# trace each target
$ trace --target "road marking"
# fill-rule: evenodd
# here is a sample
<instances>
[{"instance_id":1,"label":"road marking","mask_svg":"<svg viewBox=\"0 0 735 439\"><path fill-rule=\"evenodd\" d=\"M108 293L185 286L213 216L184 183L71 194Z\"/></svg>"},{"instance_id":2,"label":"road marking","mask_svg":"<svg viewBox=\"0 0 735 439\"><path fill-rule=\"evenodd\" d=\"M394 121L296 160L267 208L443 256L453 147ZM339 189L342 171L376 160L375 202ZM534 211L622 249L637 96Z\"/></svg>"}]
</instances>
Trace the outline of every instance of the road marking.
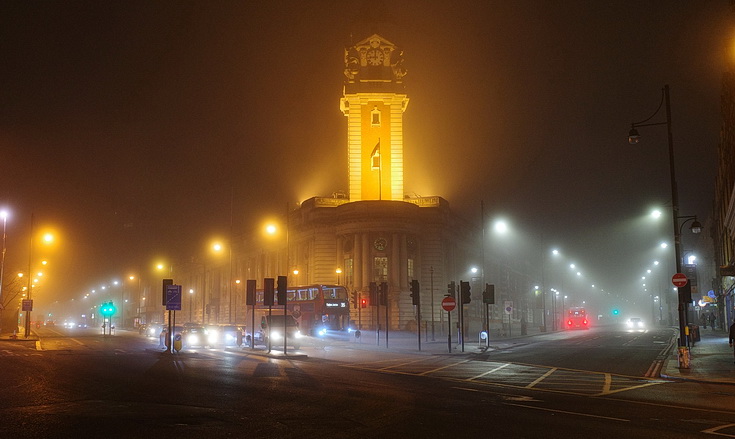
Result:
<instances>
[{"instance_id":1,"label":"road marking","mask_svg":"<svg viewBox=\"0 0 735 439\"><path fill-rule=\"evenodd\" d=\"M723 425L704 430L701 431L701 433L710 434L721 436L730 437L735 437L735 435L731 434L727 434L718 432L718 430L733 427L735 426L735 424L725 424L727 425Z\"/></svg>"},{"instance_id":2,"label":"road marking","mask_svg":"<svg viewBox=\"0 0 735 439\"><path fill-rule=\"evenodd\" d=\"M537 384L544 380L547 377L557 370L557 368L552 368L540 377L535 380L531 383L524 387L528 388L532 388Z\"/></svg>"},{"instance_id":3,"label":"road marking","mask_svg":"<svg viewBox=\"0 0 735 439\"><path fill-rule=\"evenodd\" d=\"M628 391L636 389L665 383L662 381L660 382L650 382L642 384L635 386L626 387L615 390L604 391L598 394L592 395L593 396L605 396L625 391Z\"/></svg>"},{"instance_id":4,"label":"road marking","mask_svg":"<svg viewBox=\"0 0 735 439\"><path fill-rule=\"evenodd\" d=\"M653 378L658 377L663 363L663 361L658 359L653 362L644 376L646 377Z\"/></svg>"},{"instance_id":5,"label":"road marking","mask_svg":"<svg viewBox=\"0 0 735 439\"><path fill-rule=\"evenodd\" d=\"M419 373L418 375L421 376L425 375L444 369L451 367L471 361L468 359L462 361L440 367L434 369Z\"/></svg>"},{"instance_id":6,"label":"road marking","mask_svg":"<svg viewBox=\"0 0 735 439\"><path fill-rule=\"evenodd\" d=\"M610 391L612 380L611 374L607 373L606 372L604 376L603 393L608 392Z\"/></svg>"},{"instance_id":7,"label":"road marking","mask_svg":"<svg viewBox=\"0 0 735 439\"><path fill-rule=\"evenodd\" d=\"M479 375L469 378L465 380L470 381L477 379L495 372L506 367L510 365L510 363L507 363L485 372Z\"/></svg>"},{"instance_id":8,"label":"road marking","mask_svg":"<svg viewBox=\"0 0 735 439\"><path fill-rule=\"evenodd\" d=\"M401 363L388 366L378 369L379 370L386 370L399 367L416 363L425 361L428 359L424 358L421 358L416 360L410 361L408 361Z\"/></svg>"},{"instance_id":9,"label":"road marking","mask_svg":"<svg viewBox=\"0 0 735 439\"><path fill-rule=\"evenodd\" d=\"M582 416L589 417L604 419L613 420L623 422L630 422L630 419L617 418L591 414L576 412L545 408L513 403L502 403L505 405L514 406L544 411Z\"/></svg>"}]
</instances>

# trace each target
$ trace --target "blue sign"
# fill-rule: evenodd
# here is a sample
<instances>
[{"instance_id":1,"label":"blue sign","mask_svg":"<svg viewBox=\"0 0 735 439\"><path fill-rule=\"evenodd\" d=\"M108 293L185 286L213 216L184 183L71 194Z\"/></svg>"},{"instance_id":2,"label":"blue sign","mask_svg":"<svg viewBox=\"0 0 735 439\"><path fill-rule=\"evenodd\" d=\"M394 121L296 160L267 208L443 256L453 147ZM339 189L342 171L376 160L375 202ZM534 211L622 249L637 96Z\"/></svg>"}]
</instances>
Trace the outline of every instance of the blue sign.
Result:
<instances>
[{"instance_id":1,"label":"blue sign","mask_svg":"<svg viewBox=\"0 0 735 439\"><path fill-rule=\"evenodd\" d=\"M181 310L182 296L182 289L181 285L166 285L166 310Z\"/></svg>"}]
</instances>

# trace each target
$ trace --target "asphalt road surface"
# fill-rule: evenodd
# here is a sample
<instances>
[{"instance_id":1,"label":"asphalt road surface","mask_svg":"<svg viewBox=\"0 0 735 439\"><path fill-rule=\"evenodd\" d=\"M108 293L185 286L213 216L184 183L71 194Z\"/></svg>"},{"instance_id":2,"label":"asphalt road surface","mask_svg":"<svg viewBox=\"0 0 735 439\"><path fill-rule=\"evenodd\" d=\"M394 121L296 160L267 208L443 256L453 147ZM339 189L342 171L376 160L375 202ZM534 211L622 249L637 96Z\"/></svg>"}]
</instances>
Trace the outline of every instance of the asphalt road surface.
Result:
<instances>
[{"instance_id":1,"label":"asphalt road surface","mask_svg":"<svg viewBox=\"0 0 735 439\"><path fill-rule=\"evenodd\" d=\"M452 355L403 349L385 350L363 343L334 340L307 341L299 352L307 357L275 358L245 348L185 350L175 355L160 352L157 339L146 338L134 332L119 331L113 336L104 336L95 329L40 328L38 343L0 342L0 405L3 415L0 438L109 438L126 437L184 438L255 437L299 438L486 437L529 438L549 437L650 438L735 437L735 390L733 386L668 381L649 376L672 334L669 328L636 333L598 328L587 331L555 333L527 339L511 348Z\"/></svg>"}]
</instances>

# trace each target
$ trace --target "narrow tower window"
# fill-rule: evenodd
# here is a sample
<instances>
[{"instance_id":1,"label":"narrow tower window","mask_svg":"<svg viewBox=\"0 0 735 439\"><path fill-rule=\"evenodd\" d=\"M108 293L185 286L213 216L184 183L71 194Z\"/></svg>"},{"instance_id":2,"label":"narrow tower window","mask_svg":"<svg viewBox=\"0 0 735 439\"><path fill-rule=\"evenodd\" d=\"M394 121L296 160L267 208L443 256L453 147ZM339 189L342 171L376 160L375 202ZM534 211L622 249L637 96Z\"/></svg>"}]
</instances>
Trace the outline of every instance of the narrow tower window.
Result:
<instances>
[{"instance_id":1,"label":"narrow tower window","mask_svg":"<svg viewBox=\"0 0 735 439\"><path fill-rule=\"evenodd\" d=\"M371 112L371 126L376 127L380 127L381 125L381 111L377 109L376 105L373 110Z\"/></svg>"}]
</instances>

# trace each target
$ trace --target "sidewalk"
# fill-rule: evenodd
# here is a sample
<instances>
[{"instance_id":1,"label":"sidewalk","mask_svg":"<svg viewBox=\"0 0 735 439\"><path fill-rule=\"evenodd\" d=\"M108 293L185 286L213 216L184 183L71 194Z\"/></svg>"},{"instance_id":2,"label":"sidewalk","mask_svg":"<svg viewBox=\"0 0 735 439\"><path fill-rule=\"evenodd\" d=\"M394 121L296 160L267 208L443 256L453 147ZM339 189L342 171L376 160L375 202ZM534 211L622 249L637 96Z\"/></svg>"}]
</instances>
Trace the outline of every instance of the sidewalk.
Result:
<instances>
[{"instance_id":1,"label":"sidewalk","mask_svg":"<svg viewBox=\"0 0 735 439\"><path fill-rule=\"evenodd\" d=\"M33 328L31 328L28 339L24 337L25 329L23 326L18 326L17 330L15 334L13 333L12 329L8 330L3 330L0 334L0 341L11 342L19 342L38 341L39 339Z\"/></svg>"},{"instance_id":2,"label":"sidewalk","mask_svg":"<svg viewBox=\"0 0 735 439\"><path fill-rule=\"evenodd\" d=\"M677 348L672 349L659 375L663 378L667 378L709 383L718 383L735 384L735 358L733 354L733 349L728 346L728 333L718 330L704 329L700 327L700 339L690 350L690 369L678 369Z\"/></svg>"}]
</instances>

